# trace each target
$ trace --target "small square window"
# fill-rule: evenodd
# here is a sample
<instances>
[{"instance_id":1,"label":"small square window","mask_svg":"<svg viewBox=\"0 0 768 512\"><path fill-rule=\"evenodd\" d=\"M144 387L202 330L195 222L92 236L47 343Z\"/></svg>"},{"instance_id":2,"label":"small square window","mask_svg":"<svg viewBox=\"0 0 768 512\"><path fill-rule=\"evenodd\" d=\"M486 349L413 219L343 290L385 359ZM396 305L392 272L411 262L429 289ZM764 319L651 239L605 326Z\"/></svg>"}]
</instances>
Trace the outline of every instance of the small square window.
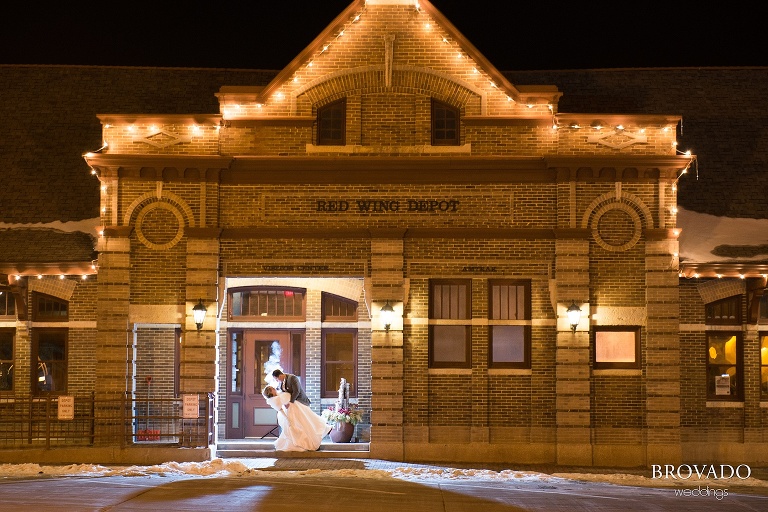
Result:
<instances>
[{"instance_id":1,"label":"small square window","mask_svg":"<svg viewBox=\"0 0 768 512\"><path fill-rule=\"evenodd\" d=\"M594 369L640 369L640 327L619 327L596 327L594 331Z\"/></svg>"}]
</instances>

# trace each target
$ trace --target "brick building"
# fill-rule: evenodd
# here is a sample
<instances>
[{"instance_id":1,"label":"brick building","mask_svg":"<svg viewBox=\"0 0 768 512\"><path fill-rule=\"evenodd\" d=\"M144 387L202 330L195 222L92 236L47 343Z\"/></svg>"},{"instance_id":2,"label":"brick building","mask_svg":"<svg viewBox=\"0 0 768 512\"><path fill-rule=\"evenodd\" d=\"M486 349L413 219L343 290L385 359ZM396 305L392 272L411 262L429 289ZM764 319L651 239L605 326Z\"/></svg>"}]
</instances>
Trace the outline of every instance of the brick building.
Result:
<instances>
[{"instance_id":1,"label":"brick building","mask_svg":"<svg viewBox=\"0 0 768 512\"><path fill-rule=\"evenodd\" d=\"M274 427L274 416L259 394L274 364L300 376L317 412L336 401L340 377L350 382L352 399L366 413L355 434L378 458L633 466L687 462L765 462L768 357L761 360L761 301L765 270L759 261L680 262L678 204L705 212L698 182L687 179L707 155L708 129L691 139L684 135L682 108L696 112L705 102L677 96L670 83L705 71L499 72L428 1L357 0L281 72L9 67L8 89L18 95L14 110L28 111L24 132L7 138L16 150L7 167L19 176L4 193L14 201L0 235L5 251L0 270L8 277L0 303L0 360L6 380L0 392L0 404L42 396L93 395L96 439L113 429L110 397L124 396L147 423L160 403L186 394L215 398L215 441L264 436ZM33 115L57 108L42 91L33 104L29 90L43 91L51 81L70 86L68 126L82 126L73 152L70 131L45 122L50 150L39 149ZM25 187L49 188L59 202L25 205ZM680 141L704 144L694 157L677 150ZM82 98L81 84L100 98L96 83L104 85L103 101ZM141 444L140 424L133 424L128 444ZM196 326L194 306L206 308L206 318ZM388 324L381 313L388 304L396 313ZM768 217L764 210L743 216ZM654 103L648 90L664 98Z\"/></svg>"}]
</instances>

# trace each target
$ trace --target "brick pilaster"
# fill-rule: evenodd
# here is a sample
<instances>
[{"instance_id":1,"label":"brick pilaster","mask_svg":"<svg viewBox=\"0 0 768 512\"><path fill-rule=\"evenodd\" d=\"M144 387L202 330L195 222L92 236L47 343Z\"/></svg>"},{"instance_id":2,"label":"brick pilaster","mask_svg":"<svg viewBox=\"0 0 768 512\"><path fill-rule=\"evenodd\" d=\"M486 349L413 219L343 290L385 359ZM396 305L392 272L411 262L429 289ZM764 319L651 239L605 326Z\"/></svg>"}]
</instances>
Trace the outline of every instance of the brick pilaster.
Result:
<instances>
[{"instance_id":1,"label":"brick pilaster","mask_svg":"<svg viewBox=\"0 0 768 512\"><path fill-rule=\"evenodd\" d=\"M678 241L662 240L646 242L645 266L646 270L646 346L643 361L646 377L646 416L647 464L678 464L681 458L680 399L679 301L678 274L674 254L678 252Z\"/></svg>"},{"instance_id":2,"label":"brick pilaster","mask_svg":"<svg viewBox=\"0 0 768 512\"><path fill-rule=\"evenodd\" d=\"M371 383L372 391L371 414L371 444L372 456L402 460L404 455L403 440L403 379L404 375L402 322L398 322L388 331L384 331L379 320L380 307L379 303L387 300L394 301L402 301L405 296L404 261L404 243L402 238L376 238L371 240L371 273L370 284L373 321Z\"/></svg>"},{"instance_id":3,"label":"brick pilaster","mask_svg":"<svg viewBox=\"0 0 768 512\"><path fill-rule=\"evenodd\" d=\"M556 386L557 463L567 465L592 465L591 426L590 339L589 302L589 241L578 239L561 239L556 241L556 268L557 288L556 297L558 317L557 327ZM581 321L573 333L568 322L566 310L573 300L582 308Z\"/></svg>"}]
</instances>

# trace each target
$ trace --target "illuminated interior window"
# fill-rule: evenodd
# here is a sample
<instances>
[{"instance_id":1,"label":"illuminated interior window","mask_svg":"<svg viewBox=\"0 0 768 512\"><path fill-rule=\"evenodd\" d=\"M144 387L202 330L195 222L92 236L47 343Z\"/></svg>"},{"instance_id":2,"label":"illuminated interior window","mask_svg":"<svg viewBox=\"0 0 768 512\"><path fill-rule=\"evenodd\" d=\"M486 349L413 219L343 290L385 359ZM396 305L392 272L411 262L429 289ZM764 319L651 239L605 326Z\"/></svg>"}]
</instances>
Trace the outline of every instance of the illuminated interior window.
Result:
<instances>
[{"instance_id":1,"label":"illuminated interior window","mask_svg":"<svg viewBox=\"0 0 768 512\"><path fill-rule=\"evenodd\" d=\"M707 400L741 400L743 396L742 371L742 348L741 333L735 332L712 331L707 333Z\"/></svg>"},{"instance_id":2,"label":"illuminated interior window","mask_svg":"<svg viewBox=\"0 0 768 512\"><path fill-rule=\"evenodd\" d=\"M594 329L594 369L635 369L640 368L640 328L633 326L599 326Z\"/></svg>"}]
</instances>

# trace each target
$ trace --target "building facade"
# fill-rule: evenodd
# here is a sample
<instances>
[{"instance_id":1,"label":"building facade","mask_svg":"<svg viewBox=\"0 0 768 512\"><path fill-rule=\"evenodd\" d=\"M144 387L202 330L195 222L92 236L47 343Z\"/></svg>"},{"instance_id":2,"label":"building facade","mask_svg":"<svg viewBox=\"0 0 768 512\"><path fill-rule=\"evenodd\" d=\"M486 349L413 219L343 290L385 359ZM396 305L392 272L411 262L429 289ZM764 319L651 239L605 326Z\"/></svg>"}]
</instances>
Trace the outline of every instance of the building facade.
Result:
<instances>
[{"instance_id":1,"label":"building facade","mask_svg":"<svg viewBox=\"0 0 768 512\"><path fill-rule=\"evenodd\" d=\"M697 161L677 148L679 114L561 113L561 92L555 85L514 85L488 61L426 0L357 0L266 86L222 85L217 92L218 113L98 113L104 144L83 157L100 184L100 211L94 256L63 263L37 278L40 266L7 265L6 321L0 331L0 364L16 367L5 393L146 397L146 417L156 401L190 394L215 397L215 441L268 436L276 421L260 393L274 367L300 376L316 412L335 403L341 378L349 382L351 398L365 413L354 437L369 442L371 457L401 460L436 460L636 466L699 461L764 462L767 414L759 387L768 381L768 363L757 352L768 345L758 326L761 278L696 281L680 278L677 182ZM196 322L194 308L205 308L205 319ZM109 416L108 406L93 414Z\"/></svg>"}]
</instances>

